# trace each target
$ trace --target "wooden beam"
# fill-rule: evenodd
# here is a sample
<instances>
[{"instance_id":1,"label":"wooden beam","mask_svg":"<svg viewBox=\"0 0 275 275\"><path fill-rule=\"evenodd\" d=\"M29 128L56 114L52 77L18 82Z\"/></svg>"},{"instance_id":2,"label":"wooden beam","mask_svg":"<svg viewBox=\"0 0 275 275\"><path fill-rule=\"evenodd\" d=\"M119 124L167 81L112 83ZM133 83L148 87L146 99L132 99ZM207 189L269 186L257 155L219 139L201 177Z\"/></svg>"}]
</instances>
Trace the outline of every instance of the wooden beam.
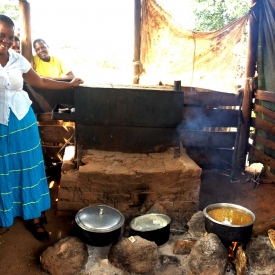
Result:
<instances>
[{"instance_id":1,"label":"wooden beam","mask_svg":"<svg viewBox=\"0 0 275 275\"><path fill-rule=\"evenodd\" d=\"M256 0L251 0L251 7L255 6L250 14L249 19L248 47L247 56L246 69L245 74L246 80L243 99L242 105L243 121L240 131L239 147L237 155L238 162L237 163L237 168L245 169L246 157L248 150L249 131L250 127L251 116L252 106L253 90L252 85L253 81L252 80L255 76L257 56L258 40L259 17L258 14L260 7L259 2L256 6Z\"/></svg>"},{"instance_id":2,"label":"wooden beam","mask_svg":"<svg viewBox=\"0 0 275 275\"><path fill-rule=\"evenodd\" d=\"M140 50L141 38L140 34L141 24L141 0L134 0L134 56L133 60L134 72L133 84L137 84L139 83L140 65Z\"/></svg>"},{"instance_id":3,"label":"wooden beam","mask_svg":"<svg viewBox=\"0 0 275 275\"><path fill-rule=\"evenodd\" d=\"M274 136L275 136L275 124L273 123L260 118L252 118L251 125L253 127L259 130L262 130Z\"/></svg>"},{"instance_id":4,"label":"wooden beam","mask_svg":"<svg viewBox=\"0 0 275 275\"><path fill-rule=\"evenodd\" d=\"M31 34L31 25L30 8L30 4L26 1L20 1L19 4L19 8L21 23L20 33L21 49L21 54L33 65L32 45Z\"/></svg>"},{"instance_id":5,"label":"wooden beam","mask_svg":"<svg viewBox=\"0 0 275 275\"><path fill-rule=\"evenodd\" d=\"M253 141L256 143L260 144L264 146L273 149L271 150L275 150L275 142L271 140L265 138L257 135L256 135L254 136L253 137Z\"/></svg>"},{"instance_id":6,"label":"wooden beam","mask_svg":"<svg viewBox=\"0 0 275 275\"><path fill-rule=\"evenodd\" d=\"M214 148L230 148L234 147L236 132L230 132L222 131L218 132L214 131L203 131L191 130L183 129L179 132L180 136L180 140L182 143L183 147L201 147L206 146Z\"/></svg>"},{"instance_id":7,"label":"wooden beam","mask_svg":"<svg viewBox=\"0 0 275 275\"><path fill-rule=\"evenodd\" d=\"M192 129L201 130L205 127L237 127L238 121L238 110L228 109L209 109L197 107L183 107L183 114L182 127L188 129Z\"/></svg>"},{"instance_id":8,"label":"wooden beam","mask_svg":"<svg viewBox=\"0 0 275 275\"><path fill-rule=\"evenodd\" d=\"M40 125L39 128L40 137L43 142L52 143L64 143L73 135L74 131L74 127L70 126L66 126L48 125Z\"/></svg>"},{"instance_id":9,"label":"wooden beam","mask_svg":"<svg viewBox=\"0 0 275 275\"><path fill-rule=\"evenodd\" d=\"M224 166L230 168L231 168L232 163L232 159L233 149L222 149L204 148L206 147L202 148L186 147L188 148L185 148L188 155L195 163L202 167L205 166Z\"/></svg>"},{"instance_id":10,"label":"wooden beam","mask_svg":"<svg viewBox=\"0 0 275 275\"><path fill-rule=\"evenodd\" d=\"M255 99L267 101L274 103L275 103L275 93L273 92L261 90L257 90L255 93Z\"/></svg>"},{"instance_id":11,"label":"wooden beam","mask_svg":"<svg viewBox=\"0 0 275 275\"><path fill-rule=\"evenodd\" d=\"M254 103L253 108L254 112L263 114L264 115L270 118L271 119L275 120L275 112L268 109L262 106L255 104Z\"/></svg>"}]
</instances>

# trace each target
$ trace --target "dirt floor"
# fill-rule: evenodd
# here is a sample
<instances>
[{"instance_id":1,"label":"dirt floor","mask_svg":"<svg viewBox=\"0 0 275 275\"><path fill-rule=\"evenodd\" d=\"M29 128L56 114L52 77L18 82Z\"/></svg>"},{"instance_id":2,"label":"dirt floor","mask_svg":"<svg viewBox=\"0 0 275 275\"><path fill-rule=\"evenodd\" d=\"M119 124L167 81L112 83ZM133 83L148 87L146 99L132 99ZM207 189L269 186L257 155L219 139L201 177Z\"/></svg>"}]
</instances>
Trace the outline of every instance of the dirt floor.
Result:
<instances>
[{"instance_id":1,"label":"dirt floor","mask_svg":"<svg viewBox=\"0 0 275 275\"><path fill-rule=\"evenodd\" d=\"M12 227L8 228L0 228L0 274L11 275L21 275L32 274L30 275L48 274L42 271L39 259L40 254L48 247L52 245L62 238L68 236L72 227L74 217L61 217L56 214L56 202L59 184L55 171L49 179L49 183L51 188L52 208L46 212L48 220L46 228L50 233L50 241L46 242L40 242L33 238L32 234L26 229L22 218L16 218ZM231 182L230 177L230 171L208 170L203 171L202 176L202 182L200 190L200 210L212 203L226 202L239 204L248 208L256 214L256 221L253 227L261 226L270 221L275 221L275 210L274 206L275 188L275 183L261 183L256 188L255 182L251 181L252 174L258 168L252 168L249 173L238 173L236 182Z\"/></svg>"}]
</instances>

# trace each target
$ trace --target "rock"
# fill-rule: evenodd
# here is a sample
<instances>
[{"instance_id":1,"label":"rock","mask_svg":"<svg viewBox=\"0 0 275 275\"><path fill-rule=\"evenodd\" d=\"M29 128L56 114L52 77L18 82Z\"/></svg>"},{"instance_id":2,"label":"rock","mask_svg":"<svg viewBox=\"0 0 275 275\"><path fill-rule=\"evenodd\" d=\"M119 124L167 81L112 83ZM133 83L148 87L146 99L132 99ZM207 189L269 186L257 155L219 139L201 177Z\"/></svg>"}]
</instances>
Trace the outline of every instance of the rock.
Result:
<instances>
[{"instance_id":1,"label":"rock","mask_svg":"<svg viewBox=\"0 0 275 275\"><path fill-rule=\"evenodd\" d=\"M169 266L165 266L156 270L155 269L153 274L160 275L182 275L186 273L182 273L182 269L181 271L180 268L176 266L172 265L167 265Z\"/></svg>"},{"instance_id":2,"label":"rock","mask_svg":"<svg viewBox=\"0 0 275 275\"><path fill-rule=\"evenodd\" d=\"M250 270L252 274L253 272L258 275L271 274L275 274L275 250L272 245L268 237L267 237L260 235L256 237L252 237L247 245L246 251L247 259L248 257L248 262L249 270Z\"/></svg>"},{"instance_id":3,"label":"rock","mask_svg":"<svg viewBox=\"0 0 275 275\"><path fill-rule=\"evenodd\" d=\"M148 241L138 236L133 236L136 241L132 242L127 238L122 237L118 242L111 247L108 256L109 261L116 267L122 269L131 273L132 272L136 273L141 274L147 273L153 270L158 260L158 249L157 245L153 242Z\"/></svg>"},{"instance_id":4,"label":"rock","mask_svg":"<svg viewBox=\"0 0 275 275\"><path fill-rule=\"evenodd\" d=\"M160 204L159 202L155 202L155 203L146 213L146 214L155 213L159 214L163 214L167 215L167 211L165 207Z\"/></svg>"},{"instance_id":5,"label":"rock","mask_svg":"<svg viewBox=\"0 0 275 275\"><path fill-rule=\"evenodd\" d=\"M44 270L52 275L72 275L77 273L81 271L81 270L85 265L88 259L88 255L87 246L83 243L76 237L67 237L54 244L54 245L49 247L41 254L40 259L42 266Z\"/></svg>"},{"instance_id":6,"label":"rock","mask_svg":"<svg viewBox=\"0 0 275 275\"><path fill-rule=\"evenodd\" d=\"M258 224L254 225L253 228L253 235L255 236L259 235L263 235L268 236L268 233L267 233L269 229L274 229L275 231L275 222L273 221L268 221L270 222L265 222Z\"/></svg>"},{"instance_id":7,"label":"rock","mask_svg":"<svg viewBox=\"0 0 275 275\"><path fill-rule=\"evenodd\" d=\"M189 234L194 238L198 238L197 239L202 237L206 231L205 230L205 217L202 211L199 211L192 216L190 220L187 224L189 229L188 230Z\"/></svg>"},{"instance_id":8,"label":"rock","mask_svg":"<svg viewBox=\"0 0 275 275\"><path fill-rule=\"evenodd\" d=\"M190 253L193 246L195 245L196 241L197 240L185 240L179 239L175 242L174 246L173 251L174 254L178 254L185 255Z\"/></svg>"},{"instance_id":9,"label":"rock","mask_svg":"<svg viewBox=\"0 0 275 275\"><path fill-rule=\"evenodd\" d=\"M163 266L170 265L178 265L180 262L178 258L174 256L165 255L161 255L160 258L160 260Z\"/></svg>"},{"instance_id":10,"label":"rock","mask_svg":"<svg viewBox=\"0 0 275 275\"><path fill-rule=\"evenodd\" d=\"M197 240L196 244L193 247L189 256L188 264L190 271L190 275L224 275L226 272L227 263L228 259L227 251L226 249L216 234L211 233Z\"/></svg>"}]
</instances>

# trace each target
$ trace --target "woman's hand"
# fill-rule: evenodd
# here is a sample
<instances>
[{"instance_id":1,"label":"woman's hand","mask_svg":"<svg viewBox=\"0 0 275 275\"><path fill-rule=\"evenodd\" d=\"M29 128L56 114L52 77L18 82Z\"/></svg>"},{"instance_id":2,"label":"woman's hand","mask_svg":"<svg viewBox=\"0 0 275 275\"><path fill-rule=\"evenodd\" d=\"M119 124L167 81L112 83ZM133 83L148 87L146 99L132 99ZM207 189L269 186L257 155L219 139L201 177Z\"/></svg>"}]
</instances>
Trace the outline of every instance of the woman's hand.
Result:
<instances>
[{"instance_id":1,"label":"woman's hand","mask_svg":"<svg viewBox=\"0 0 275 275\"><path fill-rule=\"evenodd\" d=\"M73 86L72 87L80 86L79 85L84 83L85 82L81 79L79 78L75 78L69 83Z\"/></svg>"}]
</instances>

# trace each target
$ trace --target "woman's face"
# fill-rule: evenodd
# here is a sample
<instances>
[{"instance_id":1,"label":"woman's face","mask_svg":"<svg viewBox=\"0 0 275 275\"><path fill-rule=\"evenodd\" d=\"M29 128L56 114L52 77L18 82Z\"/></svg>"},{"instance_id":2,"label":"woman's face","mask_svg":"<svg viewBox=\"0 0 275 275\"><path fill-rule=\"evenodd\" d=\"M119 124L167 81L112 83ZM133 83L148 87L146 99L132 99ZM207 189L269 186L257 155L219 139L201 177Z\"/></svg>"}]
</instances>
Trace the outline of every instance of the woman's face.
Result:
<instances>
[{"instance_id":1,"label":"woman's face","mask_svg":"<svg viewBox=\"0 0 275 275\"><path fill-rule=\"evenodd\" d=\"M38 57L44 61L47 61L47 63L50 59L48 48L47 44L44 43L39 41L40 42L36 42L34 46L35 51Z\"/></svg>"},{"instance_id":2,"label":"woman's face","mask_svg":"<svg viewBox=\"0 0 275 275\"><path fill-rule=\"evenodd\" d=\"M20 42L15 40L14 40L12 45L11 48L11 49L20 54L21 53L20 48Z\"/></svg>"},{"instance_id":3,"label":"woman's face","mask_svg":"<svg viewBox=\"0 0 275 275\"><path fill-rule=\"evenodd\" d=\"M14 39L14 27L4 22L0 21L0 54L3 54L7 53L8 49L12 46Z\"/></svg>"}]
</instances>

